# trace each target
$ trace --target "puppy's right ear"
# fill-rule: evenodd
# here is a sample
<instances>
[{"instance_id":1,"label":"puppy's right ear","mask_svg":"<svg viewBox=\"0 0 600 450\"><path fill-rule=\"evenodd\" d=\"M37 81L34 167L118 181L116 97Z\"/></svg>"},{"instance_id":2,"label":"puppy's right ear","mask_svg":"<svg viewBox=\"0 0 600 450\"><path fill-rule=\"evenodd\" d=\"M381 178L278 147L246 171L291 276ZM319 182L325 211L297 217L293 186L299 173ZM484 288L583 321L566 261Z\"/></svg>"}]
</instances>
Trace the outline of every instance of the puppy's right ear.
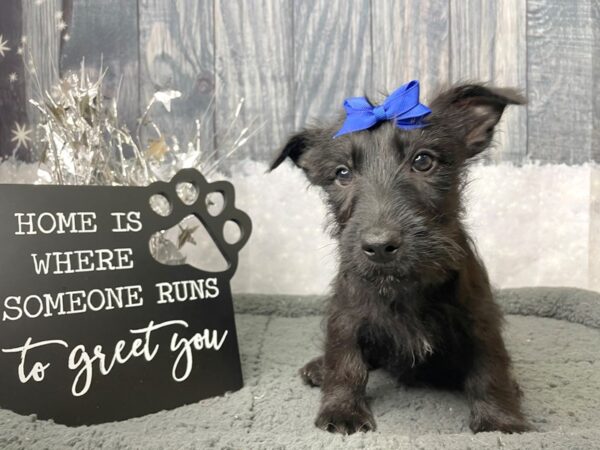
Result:
<instances>
[{"instance_id":1,"label":"puppy's right ear","mask_svg":"<svg viewBox=\"0 0 600 450\"><path fill-rule=\"evenodd\" d=\"M271 171L278 167L288 156L298 167L300 167L299 162L301 155L310 147L311 132L307 130L302 131L293 135L292 135L273 161L268 169Z\"/></svg>"}]
</instances>

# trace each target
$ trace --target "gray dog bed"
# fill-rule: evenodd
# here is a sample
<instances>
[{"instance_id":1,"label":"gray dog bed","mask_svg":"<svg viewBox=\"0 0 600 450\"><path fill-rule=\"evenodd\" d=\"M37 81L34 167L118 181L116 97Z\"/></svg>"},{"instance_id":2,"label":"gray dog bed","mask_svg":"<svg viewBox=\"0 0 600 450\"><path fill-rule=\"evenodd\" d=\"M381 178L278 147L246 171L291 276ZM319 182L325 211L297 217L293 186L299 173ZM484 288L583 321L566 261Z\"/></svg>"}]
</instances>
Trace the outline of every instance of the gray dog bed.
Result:
<instances>
[{"instance_id":1,"label":"gray dog bed","mask_svg":"<svg viewBox=\"0 0 600 450\"><path fill-rule=\"evenodd\" d=\"M499 448L530 449L543 448L600 449L600 295L583 290L552 288L524 288L499 291L497 297L507 314L506 340L513 357L516 374L525 393L524 410L538 431L521 435L505 435L498 433L472 434L468 428L468 407L460 393L400 387L384 373L373 372L368 390L378 427L378 431L347 436L334 435L315 429L313 423L319 401L319 391L303 385L297 374L298 368L317 353L321 339L322 297L236 296L238 330L246 386L240 391L221 397L123 422L72 428L0 410L0 448L138 448L142 449L221 448L382 448L464 449Z\"/></svg>"}]
</instances>

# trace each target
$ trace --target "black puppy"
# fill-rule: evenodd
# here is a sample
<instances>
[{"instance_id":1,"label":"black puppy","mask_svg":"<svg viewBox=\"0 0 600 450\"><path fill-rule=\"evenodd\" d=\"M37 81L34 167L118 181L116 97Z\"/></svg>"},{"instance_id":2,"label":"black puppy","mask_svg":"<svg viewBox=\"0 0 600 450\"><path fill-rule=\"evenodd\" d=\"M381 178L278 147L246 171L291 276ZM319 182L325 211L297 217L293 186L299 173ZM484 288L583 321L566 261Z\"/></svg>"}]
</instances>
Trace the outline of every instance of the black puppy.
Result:
<instances>
[{"instance_id":1,"label":"black puppy","mask_svg":"<svg viewBox=\"0 0 600 450\"><path fill-rule=\"evenodd\" d=\"M485 431L522 432L530 428L521 411L519 388L511 373L511 362L501 335L502 314L494 300L486 271L462 223L463 209L461 198L468 163L490 145L495 127L507 105L524 103L524 99L514 90L472 84L456 86L438 95L430 104L431 114L426 118L427 126L409 131L400 129L391 121L384 121L366 130L333 137L341 122L328 127L307 129L291 137L271 166L272 171L288 157L305 172L310 182L323 188L327 196L334 236L339 244L339 272L333 284L334 290L328 309L324 355L309 362L301 371L304 381L322 389L322 402L316 421L318 428L341 433L374 430L376 425L365 396L369 370L383 367L405 383L424 383L465 390L471 407L470 428L475 432Z\"/></svg>"}]
</instances>

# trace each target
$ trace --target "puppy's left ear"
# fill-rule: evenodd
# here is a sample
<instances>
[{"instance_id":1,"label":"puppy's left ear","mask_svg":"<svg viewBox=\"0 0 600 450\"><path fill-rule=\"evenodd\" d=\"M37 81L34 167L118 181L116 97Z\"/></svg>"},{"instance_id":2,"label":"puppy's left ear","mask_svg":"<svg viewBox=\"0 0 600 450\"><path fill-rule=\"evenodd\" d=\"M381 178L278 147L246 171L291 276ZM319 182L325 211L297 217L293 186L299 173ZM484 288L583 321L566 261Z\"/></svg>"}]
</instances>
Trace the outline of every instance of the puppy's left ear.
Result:
<instances>
[{"instance_id":1,"label":"puppy's left ear","mask_svg":"<svg viewBox=\"0 0 600 450\"><path fill-rule=\"evenodd\" d=\"M310 144L310 132L305 130L291 136L283 147L279 151L269 167L269 171L271 171L278 167L286 158L289 158L300 168L299 161L301 156L308 148Z\"/></svg>"},{"instance_id":2,"label":"puppy's left ear","mask_svg":"<svg viewBox=\"0 0 600 450\"><path fill-rule=\"evenodd\" d=\"M269 168L269 172L278 167L287 157L298 167L304 170L307 175L309 175L311 163L314 163L314 155L310 156L317 147L322 150L333 142L334 129L327 127L315 127L311 128L306 128L290 136L284 146L278 151Z\"/></svg>"},{"instance_id":3,"label":"puppy's left ear","mask_svg":"<svg viewBox=\"0 0 600 450\"><path fill-rule=\"evenodd\" d=\"M464 141L467 152L467 157L475 156L489 146L492 140L495 127L499 121L506 106L511 105L521 105L526 103L526 99L515 89L490 87L474 84L456 86L440 94L430 105L432 111L431 120L436 121L445 126L450 126L460 133Z\"/></svg>"}]
</instances>

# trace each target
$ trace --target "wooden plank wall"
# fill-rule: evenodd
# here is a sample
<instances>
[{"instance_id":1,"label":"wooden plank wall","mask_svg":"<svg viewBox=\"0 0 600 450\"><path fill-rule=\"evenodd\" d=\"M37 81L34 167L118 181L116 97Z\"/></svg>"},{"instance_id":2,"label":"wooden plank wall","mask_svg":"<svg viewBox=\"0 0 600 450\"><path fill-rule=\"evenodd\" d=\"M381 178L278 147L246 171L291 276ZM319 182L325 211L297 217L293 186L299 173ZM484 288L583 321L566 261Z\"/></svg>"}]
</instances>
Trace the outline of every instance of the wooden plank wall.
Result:
<instances>
[{"instance_id":1,"label":"wooden plank wall","mask_svg":"<svg viewBox=\"0 0 600 450\"><path fill-rule=\"evenodd\" d=\"M22 2L9 2L4 5L0 20L0 76L0 156L13 156L15 147L12 140L12 130L18 125L27 124L27 104L23 101L26 96L25 70L22 58L18 55L16 49L21 45L22 23L19 19L22 15ZM27 160L29 155L25 152L14 155Z\"/></svg>"},{"instance_id":2,"label":"wooden plank wall","mask_svg":"<svg viewBox=\"0 0 600 450\"><path fill-rule=\"evenodd\" d=\"M592 145L591 138L593 124L592 91L599 78L594 79L592 71L592 58L593 34L591 5L598 0L577 0L563 1L529 0L527 12L528 92L529 105L528 124L528 150L532 158L548 161L579 163L591 160Z\"/></svg>"},{"instance_id":3,"label":"wooden plank wall","mask_svg":"<svg viewBox=\"0 0 600 450\"><path fill-rule=\"evenodd\" d=\"M61 11L61 0L48 0L40 4L34 0L26 0L21 3L23 8L22 15L22 31L25 41L20 46L26 50L25 55L26 59L30 58L33 63L29 71L25 71L25 95L27 99L34 96L34 89L48 91L59 80L59 60L61 40L60 36L61 32L56 25L59 20L58 15ZM28 123L35 123L39 117L33 105L26 103ZM31 72L34 67L36 73Z\"/></svg>"},{"instance_id":4,"label":"wooden plank wall","mask_svg":"<svg viewBox=\"0 0 600 450\"><path fill-rule=\"evenodd\" d=\"M403 80L418 79L421 83L421 93L424 98L429 98L450 81L450 9L447 0L434 0L426 2L417 2L410 0L381 0L372 5L372 17L374 30L372 43L373 53L373 90L380 92L389 92Z\"/></svg>"},{"instance_id":5,"label":"wooden plank wall","mask_svg":"<svg viewBox=\"0 0 600 450\"><path fill-rule=\"evenodd\" d=\"M228 152L228 145L244 125L258 129L253 139L225 165L244 158L267 161L293 130L328 119L340 111L344 97L368 94L376 99L412 78L420 79L425 100L450 83L475 80L521 88L527 95L528 106L508 109L496 138L496 149L487 154L487 163L508 161L518 165L527 162L579 164L593 161L600 164L600 1L591 0L160 0L27 0L5 2L0 17L0 42L9 48L0 55L0 156L30 159L29 151L22 147L16 151L12 133L16 126L33 128L37 115L27 101L37 89L47 90L70 70L79 70L82 58L91 73L108 67L108 96L120 91L120 118L132 129L156 90L178 89L183 97L173 102L171 114L156 106L152 115L166 136L176 136L184 146L196 133L195 119L203 118L201 130L203 150L217 158ZM596 165L591 171L589 271L592 286L600 288L600 169ZM25 47L37 70L36 75L27 71L18 49ZM232 121L242 96L245 100L238 121Z\"/></svg>"},{"instance_id":6,"label":"wooden plank wall","mask_svg":"<svg viewBox=\"0 0 600 450\"><path fill-rule=\"evenodd\" d=\"M295 114L294 129L302 127L311 121L327 119L337 114L345 97L352 95L362 95L372 87L372 70L374 63L372 44L372 32L373 26L369 0L357 0L349 2L332 2L328 0L310 0L293 2L294 84L293 110Z\"/></svg>"},{"instance_id":7,"label":"wooden plank wall","mask_svg":"<svg viewBox=\"0 0 600 450\"><path fill-rule=\"evenodd\" d=\"M63 6L66 13L64 19L68 26L69 39L63 42L59 63L61 74L74 70L79 70L83 59L87 70L92 74L103 68L108 68L105 85L108 90L106 95L113 97L119 90L119 111L122 119L130 129L135 129L136 120L140 113L139 105L140 101L139 96L141 84L139 69L138 28L138 9L137 0L63 0Z\"/></svg>"},{"instance_id":8,"label":"wooden plank wall","mask_svg":"<svg viewBox=\"0 0 600 450\"><path fill-rule=\"evenodd\" d=\"M214 7L213 2L148 0L140 0L138 4L139 22L139 58L139 102L136 106L143 113L155 91L163 89L175 89L182 92L182 97L172 102L170 114L162 107L153 108L153 118L162 131L177 136L182 143L192 140L196 133L195 117L202 119L201 132L204 151L211 152L214 148L214 118L212 113L206 115L202 114L207 108L211 108L215 91L214 46Z\"/></svg>"},{"instance_id":9,"label":"wooden plank wall","mask_svg":"<svg viewBox=\"0 0 600 450\"><path fill-rule=\"evenodd\" d=\"M593 111L592 116L593 123L592 128L591 160L596 163L592 166L591 178L590 197L589 262L590 288L600 290L600 81L600 37L600 2L592 2L591 8L593 53L592 58L592 75L596 82L592 84L592 89L591 94Z\"/></svg>"},{"instance_id":10,"label":"wooden plank wall","mask_svg":"<svg viewBox=\"0 0 600 450\"><path fill-rule=\"evenodd\" d=\"M260 160L268 157L269 151L281 143L293 124L294 73L293 68L293 16L291 0L275 1L217 0L215 4L215 142L220 153L228 152L228 147L224 148L240 130L241 125L252 125L258 129L248 148L234 155L234 159L248 157ZM232 123L241 98L245 101L237 123Z\"/></svg>"},{"instance_id":11,"label":"wooden plank wall","mask_svg":"<svg viewBox=\"0 0 600 450\"><path fill-rule=\"evenodd\" d=\"M451 43L450 66L450 81L454 83L471 80L482 80L500 86L514 86L526 91L528 86L527 71L526 20L526 3L521 0L504 0L492 1L470 0L452 0L450 4L450 39ZM490 152L489 158L494 161L510 161L521 164L528 156L527 125L528 107L513 107L507 109L500 128L495 138L499 151Z\"/></svg>"},{"instance_id":12,"label":"wooden plank wall","mask_svg":"<svg viewBox=\"0 0 600 450\"><path fill-rule=\"evenodd\" d=\"M576 164L599 158L598 131L598 95L591 95L599 81L597 60L592 55L597 48L598 4L596 0L433 0L422 2L410 0L102 0L29 0L8 3L0 19L0 33L12 49L0 58L0 154L12 155L11 131L16 124L36 121L32 111L23 100L31 94L31 82L15 52L21 35L26 34L44 87L52 85L59 75L78 68L84 56L87 68L98 71L101 61L109 70L109 95L120 86L120 108L122 119L132 128L155 90L179 89L184 96L174 102L171 114L156 107L154 115L162 131L186 143L196 133L195 119L211 106L202 128L204 148L211 153L216 146L222 154L229 138L244 124L259 128L254 139L233 159L267 160L293 130L330 117L339 112L345 96L386 93L409 79L421 79L425 99L452 82L475 80L519 87L527 94L529 105L508 110L497 136L497 149L489 153L489 162L510 161L517 164L529 161ZM239 121L231 124L241 96L246 100ZM56 28L60 10L67 29ZM20 81L8 83L8 73L16 72Z\"/></svg>"}]
</instances>

